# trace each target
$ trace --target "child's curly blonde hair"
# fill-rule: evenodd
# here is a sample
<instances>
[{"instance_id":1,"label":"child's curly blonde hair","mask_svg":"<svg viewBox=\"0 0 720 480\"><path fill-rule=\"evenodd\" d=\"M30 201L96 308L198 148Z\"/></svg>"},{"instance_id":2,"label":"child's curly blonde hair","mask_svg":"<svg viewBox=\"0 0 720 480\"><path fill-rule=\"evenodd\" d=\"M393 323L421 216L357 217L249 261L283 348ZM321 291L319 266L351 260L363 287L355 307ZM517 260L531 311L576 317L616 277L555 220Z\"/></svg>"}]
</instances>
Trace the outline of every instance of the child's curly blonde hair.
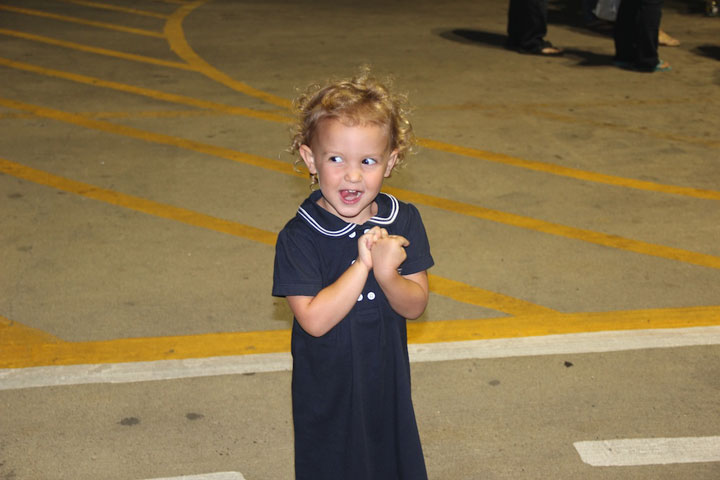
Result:
<instances>
[{"instance_id":1,"label":"child's curly blonde hair","mask_svg":"<svg viewBox=\"0 0 720 480\"><path fill-rule=\"evenodd\" d=\"M389 82L382 83L372 76L368 67L363 67L358 75L349 80L331 81L324 85L313 84L293 102L294 111L297 116L297 120L292 130L292 140L289 151L297 156L301 145L310 145L319 122L327 118L339 119L351 125L373 124L388 128L390 151L397 151L396 167L401 166L407 154L412 153L415 142L412 126L407 118L409 109L405 95L392 94L388 88ZM303 162L298 157L295 162L296 166Z\"/></svg>"}]
</instances>

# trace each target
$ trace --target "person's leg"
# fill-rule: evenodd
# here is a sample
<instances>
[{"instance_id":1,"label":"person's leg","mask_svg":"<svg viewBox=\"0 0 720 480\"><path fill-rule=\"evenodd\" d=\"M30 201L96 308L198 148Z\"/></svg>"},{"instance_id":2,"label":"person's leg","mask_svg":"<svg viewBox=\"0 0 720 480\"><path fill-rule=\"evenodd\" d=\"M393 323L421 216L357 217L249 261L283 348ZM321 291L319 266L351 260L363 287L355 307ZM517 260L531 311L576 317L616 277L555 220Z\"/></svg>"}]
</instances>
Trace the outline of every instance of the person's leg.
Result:
<instances>
[{"instance_id":1,"label":"person's leg","mask_svg":"<svg viewBox=\"0 0 720 480\"><path fill-rule=\"evenodd\" d=\"M663 0L640 0L637 15L637 20L635 33L636 53L636 64L638 68L649 70L653 70L657 67L659 62L658 53L658 43L659 29L661 18L661 11Z\"/></svg>"},{"instance_id":2,"label":"person's leg","mask_svg":"<svg viewBox=\"0 0 720 480\"><path fill-rule=\"evenodd\" d=\"M530 52L534 52L543 48L544 44L544 38L547 32L547 0L510 0L508 14L508 46Z\"/></svg>"},{"instance_id":3,"label":"person's leg","mask_svg":"<svg viewBox=\"0 0 720 480\"><path fill-rule=\"evenodd\" d=\"M614 25L615 63L629 66L634 64L636 56L635 51L635 40L636 18L640 0L622 0L619 7L617 17Z\"/></svg>"},{"instance_id":4,"label":"person's leg","mask_svg":"<svg viewBox=\"0 0 720 480\"><path fill-rule=\"evenodd\" d=\"M599 19L594 15L594 10L597 4L597 0L582 0L582 12L583 20L585 24L591 24Z\"/></svg>"}]
</instances>

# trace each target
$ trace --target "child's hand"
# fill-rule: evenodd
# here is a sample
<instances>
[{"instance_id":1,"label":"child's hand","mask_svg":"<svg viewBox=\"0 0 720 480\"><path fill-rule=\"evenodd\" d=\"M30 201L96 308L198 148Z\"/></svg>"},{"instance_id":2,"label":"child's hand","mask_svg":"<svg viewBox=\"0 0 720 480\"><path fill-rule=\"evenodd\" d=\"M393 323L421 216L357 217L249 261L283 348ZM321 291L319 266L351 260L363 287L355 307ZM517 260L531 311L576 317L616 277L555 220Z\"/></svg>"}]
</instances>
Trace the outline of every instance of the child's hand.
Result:
<instances>
[{"instance_id":1,"label":"child's hand","mask_svg":"<svg viewBox=\"0 0 720 480\"><path fill-rule=\"evenodd\" d=\"M410 243L406 238L398 235L388 235L384 229L380 229L385 233L378 238L374 242L370 253L376 276L381 275L388 275L392 273L396 273L399 266L404 262L407 257L405 249Z\"/></svg>"},{"instance_id":2,"label":"child's hand","mask_svg":"<svg viewBox=\"0 0 720 480\"><path fill-rule=\"evenodd\" d=\"M387 237L388 235L387 231L379 227L374 227L358 239L358 257L366 266L370 271L373 267L373 263L371 251L376 241L384 236Z\"/></svg>"}]
</instances>

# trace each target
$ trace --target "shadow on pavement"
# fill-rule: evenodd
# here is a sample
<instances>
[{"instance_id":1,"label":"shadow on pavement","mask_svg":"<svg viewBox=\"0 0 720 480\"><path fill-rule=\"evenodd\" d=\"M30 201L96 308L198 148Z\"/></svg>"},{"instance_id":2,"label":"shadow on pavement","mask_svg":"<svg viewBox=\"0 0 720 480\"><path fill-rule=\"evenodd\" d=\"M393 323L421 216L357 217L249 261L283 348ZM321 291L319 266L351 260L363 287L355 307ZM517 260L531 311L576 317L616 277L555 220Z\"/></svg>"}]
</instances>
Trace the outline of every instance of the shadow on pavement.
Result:
<instances>
[{"instance_id":1,"label":"shadow on pavement","mask_svg":"<svg viewBox=\"0 0 720 480\"><path fill-rule=\"evenodd\" d=\"M500 48L506 48L506 35L493 32L463 28L456 29L445 29L434 32L442 38L459 43ZM612 64L613 55L601 54L590 51L572 48L566 48L564 57L571 59L577 60L577 66L595 67L596 66L607 66Z\"/></svg>"},{"instance_id":2,"label":"shadow on pavement","mask_svg":"<svg viewBox=\"0 0 720 480\"><path fill-rule=\"evenodd\" d=\"M701 45L692 50L692 52L705 57L720 61L720 45L709 45Z\"/></svg>"}]
</instances>

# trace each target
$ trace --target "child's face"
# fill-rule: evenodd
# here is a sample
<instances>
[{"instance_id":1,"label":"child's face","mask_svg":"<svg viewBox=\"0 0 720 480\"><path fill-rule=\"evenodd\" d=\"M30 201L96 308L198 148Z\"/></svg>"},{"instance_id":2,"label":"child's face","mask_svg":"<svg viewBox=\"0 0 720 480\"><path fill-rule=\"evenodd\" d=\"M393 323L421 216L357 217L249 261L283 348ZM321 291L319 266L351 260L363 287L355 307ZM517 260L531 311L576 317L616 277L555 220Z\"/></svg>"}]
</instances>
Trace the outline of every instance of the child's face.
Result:
<instances>
[{"instance_id":1,"label":"child's face","mask_svg":"<svg viewBox=\"0 0 720 480\"><path fill-rule=\"evenodd\" d=\"M318 203L324 208L349 223L363 224L378 212L374 200L380 191L384 178L389 176L396 162L397 154L389 151L389 136L386 127L371 124L350 126L336 119L324 119L318 124L311 146L302 145L299 151L310 172L318 175L318 183L324 196Z\"/></svg>"}]
</instances>

